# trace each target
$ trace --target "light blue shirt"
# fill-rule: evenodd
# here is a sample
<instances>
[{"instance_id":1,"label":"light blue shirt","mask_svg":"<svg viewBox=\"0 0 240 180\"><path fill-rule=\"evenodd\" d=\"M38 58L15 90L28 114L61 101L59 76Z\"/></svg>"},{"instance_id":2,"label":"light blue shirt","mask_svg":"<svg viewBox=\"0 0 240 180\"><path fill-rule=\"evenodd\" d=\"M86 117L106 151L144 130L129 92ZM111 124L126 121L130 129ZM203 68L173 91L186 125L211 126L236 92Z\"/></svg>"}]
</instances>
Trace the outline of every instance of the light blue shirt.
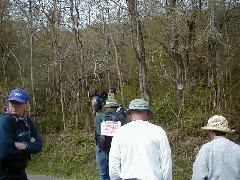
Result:
<instances>
[{"instance_id":1,"label":"light blue shirt","mask_svg":"<svg viewBox=\"0 0 240 180\"><path fill-rule=\"evenodd\" d=\"M219 138L211 141L207 143L202 146L198 153L195 161L193 165L193 171L192 180L240 180L240 146L229 140L225 138Z\"/></svg>"},{"instance_id":2,"label":"light blue shirt","mask_svg":"<svg viewBox=\"0 0 240 180\"><path fill-rule=\"evenodd\" d=\"M113 138L109 156L109 172L111 180L136 178L143 180L172 180L172 165L171 150L169 144L168 139L164 130L160 127L143 120L137 120L129 123L121 127L117 131L114 135Z\"/></svg>"}]
</instances>

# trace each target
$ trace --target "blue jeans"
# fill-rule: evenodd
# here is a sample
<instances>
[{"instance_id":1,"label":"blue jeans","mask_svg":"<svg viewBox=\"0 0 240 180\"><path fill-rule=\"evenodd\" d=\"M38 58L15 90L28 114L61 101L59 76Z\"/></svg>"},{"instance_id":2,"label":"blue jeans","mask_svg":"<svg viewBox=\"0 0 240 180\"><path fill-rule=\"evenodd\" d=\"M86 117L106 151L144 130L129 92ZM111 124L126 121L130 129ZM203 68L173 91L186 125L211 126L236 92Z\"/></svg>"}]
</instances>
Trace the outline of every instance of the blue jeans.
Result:
<instances>
[{"instance_id":1,"label":"blue jeans","mask_svg":"<svg viewBox=\"0 0 240 180\"><path fill-rule=\"evenodd\" d=\"M109 171L109 153L110 149L108 150L104 150L100 148L97 145L96 147L96 160L100 174L100 180L110 180Z\"/></svg>"}]
</instances>

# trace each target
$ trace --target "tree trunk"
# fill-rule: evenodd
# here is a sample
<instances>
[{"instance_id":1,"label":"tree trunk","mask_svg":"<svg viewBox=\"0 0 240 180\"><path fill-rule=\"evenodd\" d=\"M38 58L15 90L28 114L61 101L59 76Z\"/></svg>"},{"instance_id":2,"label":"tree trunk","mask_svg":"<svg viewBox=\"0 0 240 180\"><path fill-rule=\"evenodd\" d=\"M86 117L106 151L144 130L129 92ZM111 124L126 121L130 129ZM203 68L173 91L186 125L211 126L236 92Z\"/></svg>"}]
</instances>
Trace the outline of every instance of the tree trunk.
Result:
<instances>
[{"instance_id":1,"label":"tree trunk","mask_svg":"<svg viewBox=\"0 0 240 180\"><path fill-rule=\"evenodd\" d=\"M221 76L219 68L220 68L220 57L219 55L220 45L218 41L217 31L215 19L216 14L215 9L215 0L209 2L210 18L210 28L209 30L210 32L208 40L208 59L210 74L209 79L210 77L209 81L211 85L211 95L212 99L211 100L212 104L210 107L212 110L221 108L220 99L221 95L220 86L220 78Z\"/></svg>"},{"instance_id":2,"label":"tree trunk","mask_svg":"<svg viewBox=\"0 0 240 180\"><path fill-rule=\"evenodd\" d=\"M79 118L77 114L80 109L80 114L82 115L86 113L84 125L85 124L89 129L90 127L89 119L90 119L89 115L91 114L90 112L90 108L88 105L88 98L87 81L87 77L85 77L84 72L85 69L84 62L85 57L84 56L83 42L82 41L80 31L81 27L80 26L80 16L79 7L79 2L77 1L69 0L70 4L70 9L72 25L72 29L74 33L75 38L76 52L75 56L77 60L78 64L79 74L79 78L78 78L80 82L79 86L81 90L82 97L81 100L81 104L80 102L80 97L79 99L80 94L78 94L78 96L75 106L77 106L77 108L79 108L79 102L81 105L81 108L76 110L76 121L75 123L77 127L79 119Z\"/></svg>"},{"instance_id":3,"label":"tree trunk","mask_svg":"<svg viewBox=\"0 0 240 180\"><path fill-rule=\"evenodd\" d=\"M184 61L184 57L183 56L179 51L179 38L178 27L178 23L176 15L176 0L169 0L168 3L168 7L167 9L169 17L171 17L172 23L170 26L172 31L171 32L173 45L172 49L167 50L169 55L175 64L176 70L176 76L175 74L176 80L177 96L178 102L181 107L184 107L185 105L185 98L184 96L186 75L187 73L185 68L186 64Z\"/></svg>"},{"instance_id":4,"label":"tree trunk","mask_svg":"<svg viewBox=\"0 0 240 180\"><path fill-rule=\"evenodd\" d=\"M113 48L114 46L115 55L115 59L117 70L118 77L119 81L119 85L120 89L121 99L122 105L126 104L124 102L124 92L123 94L124 90L123 79L121 67L121 59L122 59L114 37L112 30L110 30L110 35L112 40Z\"/></svg>"},{"instance_id":5,"label":"tree trunk","mask_svg":"<svg viewBox=\"0 0 240 180\"><path fill-rule=\"evenodd\" d=\"M138 7L137 0L127 0L129 19L130 17L131 22L132 34L131 32L132 40L131 38L132 44L132 46L137 58L139 65L139 78L140 92L141 98L145 99L146 101L150 101L150 96L148 86L147 77L146 58L144 43L142 31L142 27L141 22L139 18L139 14L137 8ZM136 38L136 43L135 41Z\"/></svg>"},{"instance_id":6,"label":"tree trunk","mask_svg":"<svg viewBox=\"0 0 240 180\"><path fill-rule=\"evenodd\" d=\"M33 112L35 112L36 104L34 88L34 76L33 71L34 73L33 68L33 24L32 7L32 1L30 0L28 1L29 5L29 12L30 18L29 22L30 26L29 32L30 36L30 72L31 86L32 102ZM29 105L29 112L31 115L31 109Z\"/></svg>"}]
</instances>

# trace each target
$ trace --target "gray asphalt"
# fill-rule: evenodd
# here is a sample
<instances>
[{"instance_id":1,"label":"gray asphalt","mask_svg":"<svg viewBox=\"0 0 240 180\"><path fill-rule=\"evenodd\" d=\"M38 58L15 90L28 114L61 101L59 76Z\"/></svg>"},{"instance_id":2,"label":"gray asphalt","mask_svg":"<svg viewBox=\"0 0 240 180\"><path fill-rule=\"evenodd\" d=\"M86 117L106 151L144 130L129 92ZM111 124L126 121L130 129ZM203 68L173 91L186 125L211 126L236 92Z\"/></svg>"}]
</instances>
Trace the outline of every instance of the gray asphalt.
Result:
<instances>
[{"instance_id":1,"label":"gray asphalt","mask_svg":"<svg viewBox=\"0 0 240 180\"><path fill-rule=\"evenodd\" d=\"M47 176L41 175L33 175L29 174L27 175L29 180L62 180L64 179L55 178Z\"/></svg>"}]
</instances>

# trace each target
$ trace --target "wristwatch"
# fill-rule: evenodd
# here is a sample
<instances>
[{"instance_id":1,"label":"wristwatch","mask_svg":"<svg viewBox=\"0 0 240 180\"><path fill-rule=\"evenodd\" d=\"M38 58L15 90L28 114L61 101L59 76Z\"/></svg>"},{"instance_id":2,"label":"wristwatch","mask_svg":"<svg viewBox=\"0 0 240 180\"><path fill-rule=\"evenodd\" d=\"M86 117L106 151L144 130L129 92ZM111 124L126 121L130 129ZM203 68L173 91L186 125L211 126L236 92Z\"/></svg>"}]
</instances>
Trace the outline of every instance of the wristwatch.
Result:
<instances>
[{"instance_id":1,"label":"wristwatch","mask_svg":"<svg viewBox=\"0 0 240 180\"><path fill-rule=\"evenodd\" d=\"M27 142L23 141L22 143L26 146L26 150L28 150L28 146Z\"/></svg>"}]
</instances>

